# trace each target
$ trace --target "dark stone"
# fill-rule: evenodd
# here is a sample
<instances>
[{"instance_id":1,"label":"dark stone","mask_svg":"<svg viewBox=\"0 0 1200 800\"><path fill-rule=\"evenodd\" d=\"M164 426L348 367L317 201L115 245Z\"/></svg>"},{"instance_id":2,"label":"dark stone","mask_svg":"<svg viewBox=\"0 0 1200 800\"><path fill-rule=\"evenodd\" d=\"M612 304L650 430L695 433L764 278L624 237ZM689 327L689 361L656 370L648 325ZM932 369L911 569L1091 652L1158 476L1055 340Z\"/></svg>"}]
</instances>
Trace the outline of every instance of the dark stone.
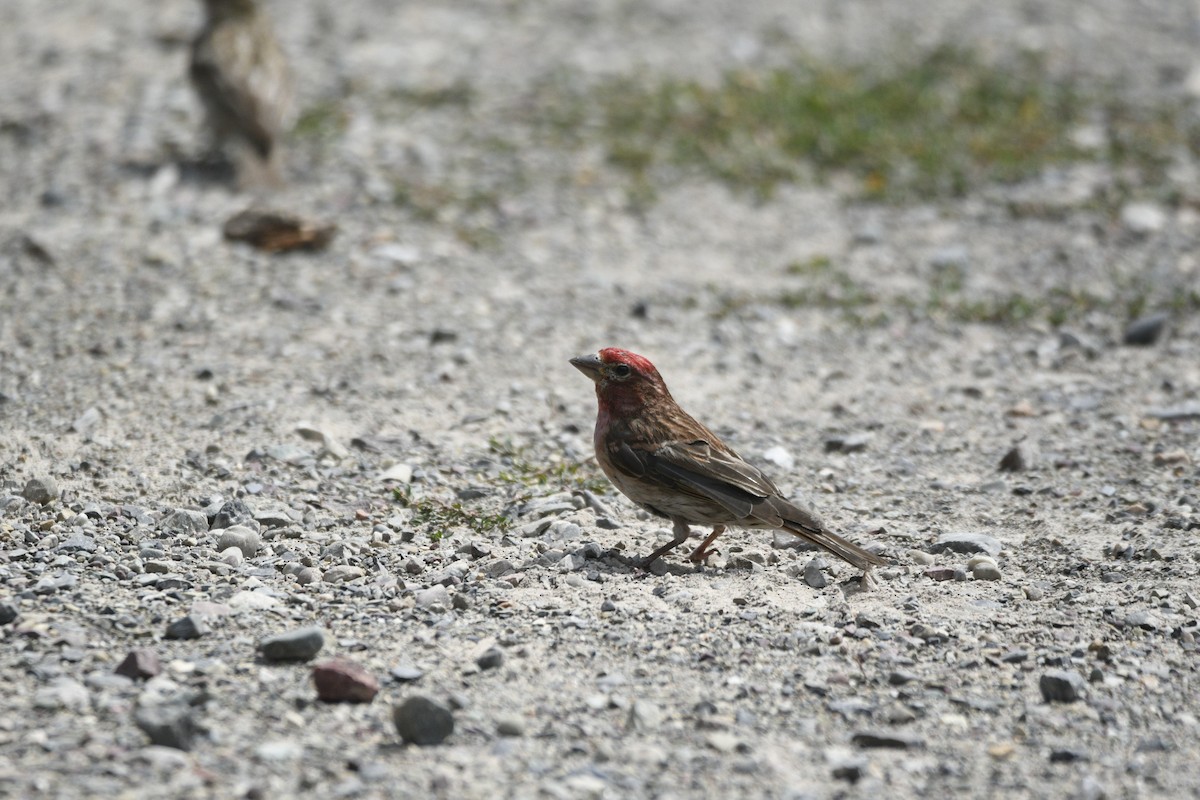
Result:
<instances>
[{"instance_id":1,"label":"dark stone","mask_svg":"<svg viewBox=\"0 0 1200 800\"><path fill-rule=\"evenodd\" d=\"M1169 319L1169 314L1162 312L1142 316L1129 324L1125 330L1123 338L1123 344L1134 346L1146 346L1153 345L1161 336Z\"/></svg>"},{"instance_id":2,"label":"dark stone","mask_svg":"<svg viewBox=\"0 0 1200 800\"><path fill-rule=\"evenodd\" d=\"M1001 459L998 466L1000 471L1005 472L1017 472L1025 470L1027 466L1026 460L1022 450L1019 445L1012 447Z\"/></svg>"},{"instance_id":3,"label":"dark stone","mask_svg":"<svg viewBox=\"0 0 1200 800\"><path fill-rule=\"evenodd\" d=\"M488 670L500 667L504 661L504 654L502 650L496 647L490 647L476 659L476 663L481 670Z\"/></svg>"},{"instance_id":4,"label":"dark stone","mask_svg":"<svg viewBox=\"0 0 1200 800\"><path fill-rule=\"evenodd\" d=\"M16 605L6 602L0 602L0 625L6 625L15 621L19 615L19 611Z\"/></svg>"},{"instance_id":5,"label":"dark stone","mask_svg":"<svg viewBox=\"0 0 1200 800\"><path fill-rule=\"evenodd\" d=\"M935 553L949 551L961 554L986 554L994 558L999 555L1002 548L1000 541L986 534L974 533L950 533L941 535L933 544L928 547L928 552Z\"/></svg>"},{"instance_id":6,"label":"dark stone","mask_svg":"<svg viewBox=\"0 0 1200 800\"><path fill-rule=\"evenodd\" d=\"M31 478L23 488L22 495L28 502L46 505L52 502L58 498L59 492L56 482L51 476Z\"/></svg>"},{"instance_id":7,"label":"dark stone","mask_svg":"<svg viewBox=\"0 0 1200 800\"><path fill-rule=\"evenodd\" d=\"M1043 697L1046 702L1074 702L1082 698L1086 685L1086 680L1077 672L1069 670L1056 669L1047 671L1039 678L1039 688Z\"/></svg>"},{"instance_id":8,"label":"dark stone","mask_svg":"<svg viewBox=\"0 0 1200 800\"><path fill-rule=\"evenodd\" d=\"M210 630L202 617L194 615L188 615L169 624L164 638L184 640L199 638L207 634Z\"/></svg>"},{"instance_id":9,"label":"dark stone","mask_svg":"<svg viewBox=\"0 0 1200 800\"><path fill-rule=\"evenodd\" d=\"M124 676L134 680L151 678L162 672L158 657L153 650L146 648L131 650L114 671L116 674Z\"/></svg>"},{"instance_id":10,"label":"dark stone","mask_svg":"<svg viewBox=\"0 0 1200 800\"><path fill-rule=\"evenodd\" d=\"M224 503L212 518L209 526L211 530L219 530L248 522L253 519L253 514L246 504L240 500L234 499Z\"/></svg>"},{"instance_id":11,"label":"dark stone","mask_svg":"<svg viewBox=\"0 0 1200 800\"><path fill-rule=\"evenodd\" d=\"M316 656L324 646L324 633L319 626L310 626L264 638L259 642L259 651L264 659L270 661L307 661Z\"/></svg>"},{"instance_id":12,"label":"dark stone","mask_svg":"<svg viewBox=\"0 0 1200 800\"><path fill-rule=\"evenodd\" d=\"M191 749L196 733L196 724L190 707L175 703L139 708L135 714L135 723L147 736L153 744L186 751Z\"/></svg>"},{"instance_id":13,"label":"dark stone","mask_svg":"<svg viewBox=\"0 0 1200 800\"><path fill-rule=\"evenodd\" d=\"M918 749L924 746L923 740L915 736L896 732L884 731L864 731L855 733L851 738L852 743L862 748L913 749Z\"/></svg>"},{"instance_id":14,"label":"dark stone","mask_svg":"<svg viewBox=\"0 0 1200 800\"><path fill-rule=\"evenodd\" d=\"M412 696L393 710L393 721L402 740L409 743L423 746L440 744L454 732L454 720L452 712L444 706L424 696Z\"/></svg>"}]
</instances>

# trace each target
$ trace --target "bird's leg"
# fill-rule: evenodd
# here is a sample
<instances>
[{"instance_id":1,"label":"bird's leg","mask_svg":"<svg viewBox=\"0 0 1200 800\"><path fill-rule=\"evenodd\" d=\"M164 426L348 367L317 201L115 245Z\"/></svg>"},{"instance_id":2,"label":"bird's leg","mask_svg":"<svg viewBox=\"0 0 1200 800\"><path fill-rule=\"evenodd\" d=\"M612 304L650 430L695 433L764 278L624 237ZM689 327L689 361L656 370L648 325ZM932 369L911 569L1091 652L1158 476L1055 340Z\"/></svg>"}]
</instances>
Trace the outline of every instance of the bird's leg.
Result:
<instances>
[{"instance_id":1,"label":"bird's leg","mask_svg":"<svg viewBox=\"0 0 1200 800\"><path fill-rule=\"evenodd\" d=\"M722 534L726 529L724 525L716 525L713 530L697 548L693 551L689 557L689 561L696 563L702 563L710 554L710 546L718 536Z\"/></svg>"},{"instance_id":2,"label":"bird's leg","mask_svg":"<svg viewBox=\"0 0 1200 800\"><path fill-rule=\"evenodd\" d=\"M691 533L690 527L684 522L680 520L673 520L673 532L674 536L673 540L654 551L651 555L646 558L642 566L646 568L663 555L683 543L690 537Z\"/></svg>"}]
</instances>

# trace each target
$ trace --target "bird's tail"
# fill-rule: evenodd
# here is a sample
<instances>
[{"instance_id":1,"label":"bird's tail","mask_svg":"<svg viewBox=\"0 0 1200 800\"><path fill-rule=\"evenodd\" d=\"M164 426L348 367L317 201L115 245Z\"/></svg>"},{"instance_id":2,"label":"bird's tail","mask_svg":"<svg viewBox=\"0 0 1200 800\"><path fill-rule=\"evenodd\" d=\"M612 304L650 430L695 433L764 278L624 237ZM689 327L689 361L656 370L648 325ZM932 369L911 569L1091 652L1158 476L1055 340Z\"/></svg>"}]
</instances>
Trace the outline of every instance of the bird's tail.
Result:
<instances>
[{"instance_id":1,"label":"bird's tail","mask_svg":"<svg viewBox=\"0 0 1200 800\"><path fill-rule=\"evenodd\" d=\"M871 567L889 564L887 559L863 549L844 538L823 528L817 529L784 519L783 530L802 538L833 554L857 568L869 573Z\"/></svg>"}]
</instances>

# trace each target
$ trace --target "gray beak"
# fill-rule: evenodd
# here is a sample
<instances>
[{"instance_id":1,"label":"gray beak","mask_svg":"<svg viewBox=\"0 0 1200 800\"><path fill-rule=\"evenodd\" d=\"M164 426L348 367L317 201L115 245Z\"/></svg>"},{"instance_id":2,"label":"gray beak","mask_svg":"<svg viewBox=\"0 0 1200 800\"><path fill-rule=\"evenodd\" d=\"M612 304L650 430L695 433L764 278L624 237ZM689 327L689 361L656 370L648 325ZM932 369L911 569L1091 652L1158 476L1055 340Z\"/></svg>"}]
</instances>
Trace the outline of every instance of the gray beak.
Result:
<instances>
[{"instance_id":1,"label":"gray beak","mask_svg":"<svg viewBox=\"0 0 1200 800\"><path fill-rule=\"evenodd\" d=\"M601 371L603 364L597 354L590 354L570 359L570 363L594 381L599 381L601 377Z\"/></svg>"}]
</instances>

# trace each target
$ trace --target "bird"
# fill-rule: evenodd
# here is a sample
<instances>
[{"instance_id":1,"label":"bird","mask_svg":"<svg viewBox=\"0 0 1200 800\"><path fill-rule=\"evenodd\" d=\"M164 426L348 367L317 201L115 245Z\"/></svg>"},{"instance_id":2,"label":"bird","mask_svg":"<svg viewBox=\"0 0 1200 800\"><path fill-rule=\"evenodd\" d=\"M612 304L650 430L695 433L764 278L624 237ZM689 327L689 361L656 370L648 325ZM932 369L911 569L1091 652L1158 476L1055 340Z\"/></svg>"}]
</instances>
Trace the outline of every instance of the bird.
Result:
<instances>
[{"instance_id":1,"label":"bird","mask_svg":"<svg viewBox=\"0 0 1200 800\"><path fill-rule=\"evenodd\" d=\"M282 183L281 138L291 123L293 108L293 88L290 67L266 17L253 0L202 0L206 14L204 25L192 42L189 77L206 113L207 121L217 147L235 144L239 182L246 188L277 186Z\"/></svg>"},{"instance_id":2,"label":"bird","mask_svg":"<svg viewBox=\"0 0 1200 800\"><path fill-rule=\"evenodd\" d=\"M871 567L889 562L830 531L814 511L784 498L773 481L677 405L656 367L647 358L621 348L607 347L594 354L571 357L570 363L594 381L598 405L594 439L595 454L602 471L621 493L646 511L672 521L674 539L653 551L641 564L646 568L691 537L691 524L712 526L712 531L688 557L691 562L701 564L711 555L713 543L729 527L785 531L808 541L869 574Z\"/></svg>"}]
</instances>

